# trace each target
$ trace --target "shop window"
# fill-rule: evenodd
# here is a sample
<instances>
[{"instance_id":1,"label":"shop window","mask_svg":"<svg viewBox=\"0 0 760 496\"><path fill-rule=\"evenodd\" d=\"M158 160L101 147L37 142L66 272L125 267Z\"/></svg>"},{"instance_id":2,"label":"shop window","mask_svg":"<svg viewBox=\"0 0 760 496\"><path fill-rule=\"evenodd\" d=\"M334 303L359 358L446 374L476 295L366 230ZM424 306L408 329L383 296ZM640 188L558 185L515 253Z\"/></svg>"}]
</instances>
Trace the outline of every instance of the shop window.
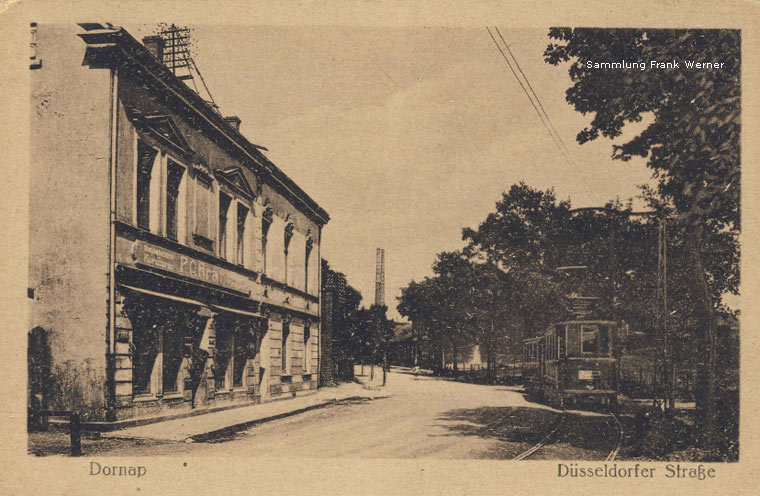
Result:
<instances>
[{"instance_id":1,"label":"shop window","mask_svg":"<svg viewBox=\"0 0 760 496\"><path fill-rule=\"evenodd\" d=\"M600 352L599 333L599 328L596 326L581 326L581 348L582 354L590 354L595 355Z\"/></svg>"},{"instance_id":2,"label":"shop window","mask_svg":"<svg viewBox=\"0 0 760 496\"><path fill-rule=\"evenodd\" d=\"M243 387L243 378L244 378L247 361L247 340L245 334L241 333L234 336L233 345L233 387L238 388Z\"/></svg>"},{"instance_id":3,"label":"shop window","mask_svg":"<svg viewBox=\"0 0 760 496\"><path fill-rule=\"evenodd\" d=\"M220 391L228 389L227 375L232 357L232 351L233 339L231 333L226 330L222 330L217 324L216 341L216 354L214 358L214 366L215 390Z\"/></svg>"},{"instance_id":4,"label":"shop window","mask_svg":"<svg viewBox=\"0 0 760 496\"><path fill-rule=\"evenodd\" d=\"M136 394L145 394L151 392L151 378L154 365L158 354L159 342L159 329L155 324L139 325L133 329L133 392Z\"/></svg>"},{"instance_id":5,"label":"shop window","mask_svg":"<svg viewBox=\"0 0 760 496\"><path fill-rule=\"evenodd\" d=\"M261 237L262 265L262 273L265 274L267 273L267 244L268 234L272 223L273 217L273 212L271 207L267 207L262 214Z\"/></svg>"},{"instance_id":6,"label":"shop window","mask_svg":"<svg viewBox=\"0 0 760 496\"><path fill-rule=\"evenodd\" d=\"M178 241L178 226L180 219L185 217L180 214L178 206L180 193L180 188L184 172L184 168L173 161L169 158L167 166L167 183L166 206L167 237L175 241Z\"/></svg>"},{"instance_id":7,"label":"shop window","mask_svg":"<svg viewBox=\"0 0 760 496\"><path fill-rule=\"evenodd\" d=\"M281 359L282 375L290 375L289 360L289 344L290 326L288 322L283 322L282 327L282 339L281 343L282 347Z\"/></svg>"},{"instance_id":8,"label":"shop window","mask_svg":"<svg viewBox=\"0 0 760 496\"><path fill-rule=\"evenodd\" d=\"M184 346L184 328L175 325L176 320L167 325L164 329L161 349L163 358L162 383L164 393L172 393L178 391L178 375L182 362Z\"/></svg>"},{"instance_id":9,"label":"shop window","mask_svg":"<svg viewBox=\"0 0 760 496\"><path fill-rule=\"evenodd\" d=\"M136 185L137 187L136 195L137 223L138 227L146 230L150 230L151 213L150 209L151 191L151 178L153 171L154 162L158 152L149 146L141 142L138 142L138 157Z\"/></svg>"},{"instance_id":10,"label":"shop window","mask_svg":"<svg viewBox=\"0 0 760 496\"><path fill-rule=\"evenodd\" d=\"M227 254L228 231L227 226L228 216L231 199L228 195L220 192L219 199L219 234L218 238L219 248L219 256L222 258L227 259L228 253Z\"/></svg>"},{"instance_id":11,"label":"shop window","mask_svg":"<svg viewBox=\"0 0 760 496\"><path fill-rule=\"evenodd\" d=\"M248 209L242 204L238 203L237 206L237 263L241 265L245 265L245 232L248 213Z\"/></svg>"}]
</instances>

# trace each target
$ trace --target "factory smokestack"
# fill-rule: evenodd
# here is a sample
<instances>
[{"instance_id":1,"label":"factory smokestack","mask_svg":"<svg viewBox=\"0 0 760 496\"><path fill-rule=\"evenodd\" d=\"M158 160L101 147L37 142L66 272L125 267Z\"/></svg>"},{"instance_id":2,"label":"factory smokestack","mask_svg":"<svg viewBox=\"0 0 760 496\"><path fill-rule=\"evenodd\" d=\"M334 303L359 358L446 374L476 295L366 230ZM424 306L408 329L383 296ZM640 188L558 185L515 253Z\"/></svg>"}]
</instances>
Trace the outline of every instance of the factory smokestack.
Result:
<instances>
[{"instance_id":1,"label":"factory smokestack","mask_svg":"<svg viewBox=\"0 0 760 496\"><path fill-rule=\"evenodd\" d=\"M385 253L383 248L377 248L376 255L376 272L375 295L375 305L385 306Z\"/></svg>"}]
</instances>

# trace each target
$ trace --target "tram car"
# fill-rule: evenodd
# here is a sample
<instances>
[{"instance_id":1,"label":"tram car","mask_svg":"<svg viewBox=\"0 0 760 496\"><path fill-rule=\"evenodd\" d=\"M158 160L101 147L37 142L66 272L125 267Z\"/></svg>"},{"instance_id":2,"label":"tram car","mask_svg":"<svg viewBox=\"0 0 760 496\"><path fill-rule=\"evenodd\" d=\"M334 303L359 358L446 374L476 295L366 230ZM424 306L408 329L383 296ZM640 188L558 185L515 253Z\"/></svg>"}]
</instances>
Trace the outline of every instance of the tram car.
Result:
<instances>
[{"instance_id":1,"label":"tram car","mask_svg":"<svg viewBox=\"0 0 760 496\"><path fill-rule=\"evenodd\" d=\"M599 320L573 320L556 323L550 327L539 336L524 340L523 357L523 375L526 391L532 396L548 402L558 408L564 408L569 405L594 402L611 409L617 405L618 380L617 349L618 326L615 321Z\"/></svg>"}]
</instances>

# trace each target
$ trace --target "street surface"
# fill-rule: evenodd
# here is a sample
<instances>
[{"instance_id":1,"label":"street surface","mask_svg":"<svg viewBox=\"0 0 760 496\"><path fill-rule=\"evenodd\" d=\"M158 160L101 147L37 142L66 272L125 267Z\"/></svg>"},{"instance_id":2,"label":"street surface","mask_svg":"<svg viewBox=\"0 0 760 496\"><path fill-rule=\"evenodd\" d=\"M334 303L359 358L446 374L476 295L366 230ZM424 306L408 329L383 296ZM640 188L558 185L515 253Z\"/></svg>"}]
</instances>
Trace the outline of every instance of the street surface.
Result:
<instances>
[{"instance_id":1,"label":"street surface","mask_svg":"<svg viewBox=\"0 0 760 496\"><path fill-rule=\"evenodd\" d=\"M165 443L127 446L114 450L123 456L190 453L194 456L296 457L321 458L343 457L358 458L405 458L510 459L531 447L548 433L557 422L560 413L546 406L528 401L517 387L466 384L397 370L389 373L387 386L380 389L385 395L372 400L345 401L335 405L259 425L238 433L206 442L186 443ZM542 449L534 458L604 459L609 446L605 416L588 412L573 412L567 428L558 433L557 441ZM374 385L383 374L376 368Z\"/></svg>"}]
</instances>

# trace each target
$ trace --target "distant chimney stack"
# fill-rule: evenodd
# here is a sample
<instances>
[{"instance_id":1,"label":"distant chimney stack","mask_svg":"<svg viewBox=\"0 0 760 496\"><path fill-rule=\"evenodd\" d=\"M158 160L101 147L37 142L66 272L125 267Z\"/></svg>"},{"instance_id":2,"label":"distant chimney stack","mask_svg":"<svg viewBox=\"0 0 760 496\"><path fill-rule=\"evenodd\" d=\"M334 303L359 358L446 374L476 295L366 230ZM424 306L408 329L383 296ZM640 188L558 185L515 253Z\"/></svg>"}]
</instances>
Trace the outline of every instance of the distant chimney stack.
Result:
<instances>
[{"instance_id":1,"label":"distant chimney stack","mask_svg":"<svg viewBox=\"0 0 760 496\"><path fill-rule=\"evenodd\" d=\"M142 38L143 44L148 50L159 62L163 63L164 41L162 37L157 35L153 35Z\"/></svg>"},{"instance_id":2,"label":"distant chimney stack","mask_svg":"<svg viewBox=\"0 0 760 496\"><path fill-rule=\"evenodd\" d=\"M238 131L240 131L240 129L241 119L237 116L228 116L223 118L230 124Z\"/></svg>"}]
</instances>

